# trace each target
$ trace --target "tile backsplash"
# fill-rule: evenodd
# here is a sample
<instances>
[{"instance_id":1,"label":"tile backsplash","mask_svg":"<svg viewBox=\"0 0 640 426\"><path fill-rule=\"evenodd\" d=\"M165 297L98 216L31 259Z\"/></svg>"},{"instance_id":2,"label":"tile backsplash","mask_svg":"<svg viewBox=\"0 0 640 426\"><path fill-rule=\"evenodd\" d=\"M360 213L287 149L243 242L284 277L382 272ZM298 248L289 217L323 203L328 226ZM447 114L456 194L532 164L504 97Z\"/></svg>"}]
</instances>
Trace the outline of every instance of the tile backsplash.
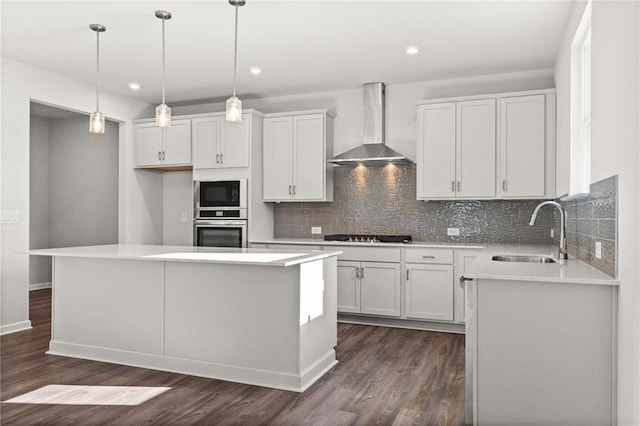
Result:
<instances>
[{"instance_id":1,"label":"tile backsplash","mask_svg":"<svg viewBox=\"0 0 640 426\"><path fill-rule=\"evenodd\" d=\"M617 208L618 176L613 176L590 185L590 193L561 202L566 209L568 218L567 225L567 238L568 250L570 254L613 277L617 274L616 260L617 244ZM602 258L598 259L595 255L595 245L596 241L602 242Z\"/></svg>"},{"instance_id":2,"label":"tile backsplash","mask_svg":"<svg viewBox=\"0 0 640 426\"><path fill-rule=\"evenodd\" d=\"M344 233L381 234L411 234L414 240L437 242L483 243L517 243L554 244L549 232L555 222L552 209L542 210L534 227L528 225L531 214L540 200L449 201L416 201L416 170L414 165L386 165L380 166L335 167L334 172L334 202L310 203L281 203L275 205L274 231L277 238L322 238L322 235L311 235L311 226L322 226L322 234ZM447 228L459 228L460 236L447 236Z\"/></svg>"}]
</instances>

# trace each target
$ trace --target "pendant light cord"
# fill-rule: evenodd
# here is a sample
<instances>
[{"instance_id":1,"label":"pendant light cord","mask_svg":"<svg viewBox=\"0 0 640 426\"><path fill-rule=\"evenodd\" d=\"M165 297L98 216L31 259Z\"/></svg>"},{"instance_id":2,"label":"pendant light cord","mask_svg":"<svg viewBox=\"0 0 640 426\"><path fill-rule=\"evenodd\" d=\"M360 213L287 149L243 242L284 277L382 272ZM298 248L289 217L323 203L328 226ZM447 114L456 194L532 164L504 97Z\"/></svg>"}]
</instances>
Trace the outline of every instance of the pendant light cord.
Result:
<instances>
[{"instance_id":1,"label":"pendant light cord","mask_svg":"<svg viewBox=\"0 0 640 426\"><path fill-rule=\"evenodd\" d=\"M237 64L237 49L238 27L238 7L236 4L235 9L235 35L234 40L235 38L234 47L234 78L233 95L235 98L236 94L236 86Z\"/></svg>"},{"instance_id":2,"label":"pendant light cord","mask_svg":"<svg viewBox=\"0 0 640 426\"><path fill-rule=\"evenodd\" d=\"M100 80L99 76L100 70L100 48L99 37L100 31L96 31L97 39L97 47L96 52L97 50L96 61L96 112L99 111L99 94Z\"/></svg>"},{"instance_id":3,"label":"pendant light cord","mask_svg":"<svg viewBox=\"0 0 640 426\"><path fill-rule=\"evenodd\" d=\"M162 104L165 104L165 22L166 18L163 18L162 21Z\"/></svg>"}]
</instances>

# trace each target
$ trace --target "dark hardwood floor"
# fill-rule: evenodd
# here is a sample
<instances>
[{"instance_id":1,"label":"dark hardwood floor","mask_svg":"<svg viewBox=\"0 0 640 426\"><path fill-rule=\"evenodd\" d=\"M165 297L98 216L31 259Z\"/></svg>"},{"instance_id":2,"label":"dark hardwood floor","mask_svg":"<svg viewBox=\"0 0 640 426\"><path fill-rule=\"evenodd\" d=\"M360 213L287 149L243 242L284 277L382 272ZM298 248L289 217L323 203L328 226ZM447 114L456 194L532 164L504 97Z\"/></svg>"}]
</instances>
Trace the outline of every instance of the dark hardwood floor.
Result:
<instances>
[{"instance_id":1,"label":"dark hardwood floor","mask_svg":"<svg viewBox=\"0 0 640 426\"><path fill-rule=\"evenodd\" d=\"M302 394L228 382L45 354L50 337L51 290L39 290L30 293L32 330L6 335L1 338L0 400L4 401L50 384L118 386L168 386L170 390L138 406L102 406L46 405L2 403L0 407L0 425L137 425L141 424L166 425L208 424L215 425L345 425L349 424L366 425L464 425L464 337L460 335L359 325L339 324L337 354L340 363Z\"/></svg>"}]
</instances>

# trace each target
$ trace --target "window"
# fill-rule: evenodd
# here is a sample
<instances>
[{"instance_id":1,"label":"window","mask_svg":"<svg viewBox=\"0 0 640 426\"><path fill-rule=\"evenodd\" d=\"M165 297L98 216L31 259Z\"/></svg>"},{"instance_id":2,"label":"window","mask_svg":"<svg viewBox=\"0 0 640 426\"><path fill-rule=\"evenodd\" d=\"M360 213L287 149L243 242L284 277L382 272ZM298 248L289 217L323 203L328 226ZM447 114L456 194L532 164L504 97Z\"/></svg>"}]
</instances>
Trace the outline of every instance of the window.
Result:
<instances>
[{"instance_id":1,"label":"window","mask_svg":"<svg viewBox=\"0 0 640 426\"><path fill-rule=\"evenodd\" d=\"M588 193L591 180L591 54L591 1L586 6L572 45L571 76L571 122L570 153L571 157L570 166L570 195Z\"/></svg>"}]
</instances>

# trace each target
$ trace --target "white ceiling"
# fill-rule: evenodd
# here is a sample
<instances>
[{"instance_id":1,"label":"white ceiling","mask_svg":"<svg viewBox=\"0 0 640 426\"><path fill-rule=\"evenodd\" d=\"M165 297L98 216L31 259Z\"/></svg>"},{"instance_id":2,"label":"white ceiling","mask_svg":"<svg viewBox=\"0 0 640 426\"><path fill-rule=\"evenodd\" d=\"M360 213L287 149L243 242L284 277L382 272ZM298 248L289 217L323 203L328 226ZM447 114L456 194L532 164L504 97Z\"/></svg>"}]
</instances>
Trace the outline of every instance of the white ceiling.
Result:
<instances>
[{"instance_id":1,"label":"white ceiling","mask_svg":"<svg viewBox=\"0 0 640 426\"><path fill-rule=\"evenodd\" d=\"M379 81L394 84L497 73L552 68L562 39L572 3L567 1L447 1L443 2L425 1L287 1L247 0L247 4L239 9L238 95L241 99L361 87L364 82ZM89 23L103 23L108 30L101 34L101 85L105 89L152 103L161 101L161 21L155 17L154 10L163 9L172 12L173 18L166 22L167 63L166 96L169 105L226 99L232 92L234 8L225 0L156 2L146 1L109 2L105 1L4 1L2 5L2 55L29 64L90 84L95 83L95 33L88 28ZM403 51L408 44L420 46L419 54L411 57ZM249 73L249 66L261 66L264 72L257 77ZM140 82L143 88L134 93L127 86L130 81Z\"/></svg>"}]
</instances>

